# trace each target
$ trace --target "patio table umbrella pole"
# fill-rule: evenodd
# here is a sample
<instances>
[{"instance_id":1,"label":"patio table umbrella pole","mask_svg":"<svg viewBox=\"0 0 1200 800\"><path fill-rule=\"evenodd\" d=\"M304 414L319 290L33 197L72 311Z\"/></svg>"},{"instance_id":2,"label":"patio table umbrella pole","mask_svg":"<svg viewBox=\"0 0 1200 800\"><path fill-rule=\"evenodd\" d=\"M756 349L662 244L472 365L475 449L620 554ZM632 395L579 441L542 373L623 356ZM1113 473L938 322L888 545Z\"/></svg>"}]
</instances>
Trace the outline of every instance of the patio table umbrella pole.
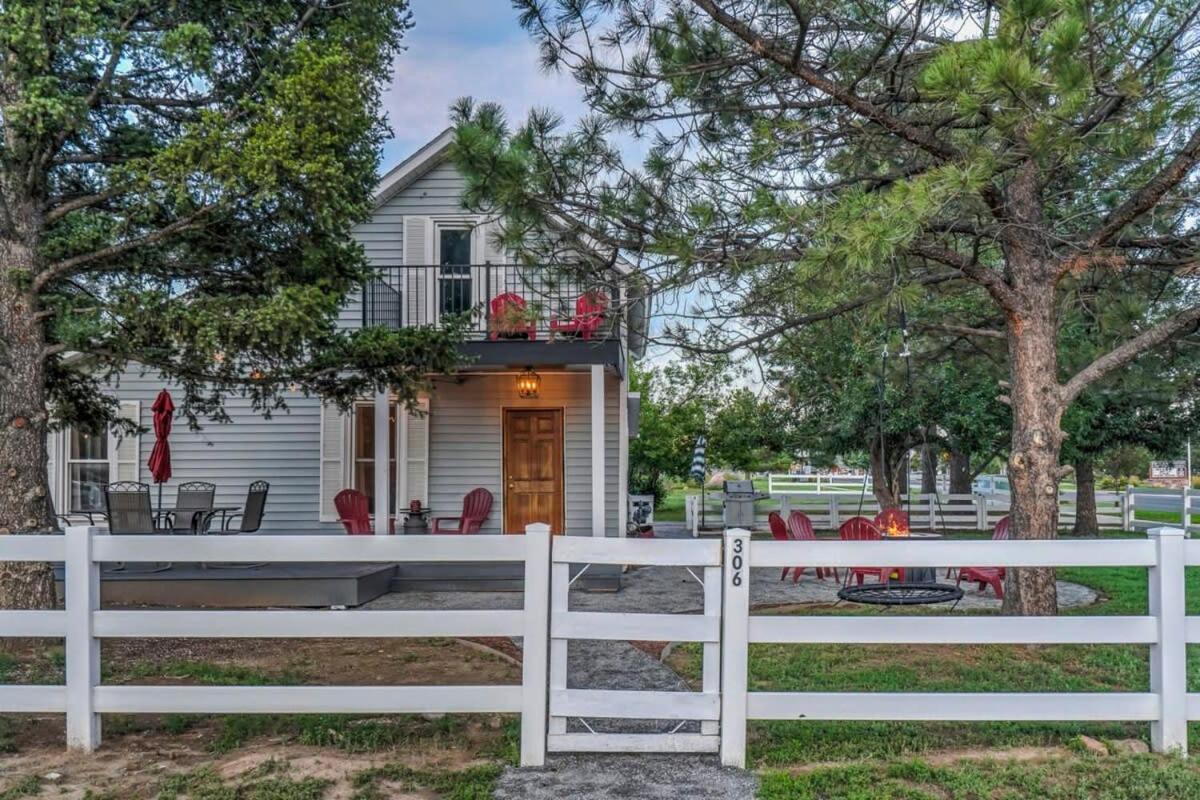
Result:
<instances>
[{"instance_id":1,"label":"patio table umbrella pole","mask_svg":"<svg viewBox=\"0 0 1200 800\"><path fill-rule=\"evenodd\" d=\"M153 414L153 426L156 439L147 465L158 488L158 508L161 513L163 484L172 478L171 454L168 440L171 431L174 407L172 395L164 388L157 396L151 407Z\"/></svg>"}]
</instances>

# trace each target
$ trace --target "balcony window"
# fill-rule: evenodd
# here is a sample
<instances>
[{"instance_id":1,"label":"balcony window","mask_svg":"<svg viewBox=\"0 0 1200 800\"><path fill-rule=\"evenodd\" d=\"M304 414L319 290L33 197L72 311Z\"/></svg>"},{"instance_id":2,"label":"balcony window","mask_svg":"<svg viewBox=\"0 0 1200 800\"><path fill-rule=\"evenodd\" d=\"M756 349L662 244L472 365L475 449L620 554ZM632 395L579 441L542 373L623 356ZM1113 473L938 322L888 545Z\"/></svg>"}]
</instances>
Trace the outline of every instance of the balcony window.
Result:
<instances>
[{"instance_id":1,"label":"balcony window","mask_svg":"<svg viewBox=\"0 0 1200 800\"><path fill-rule=\"evenodd\" d=\"M456 228L443 227L438 230L439 272L439 291L440 297L438 307L442 315L467 313L473 305L471 268L472 258L472 230L468 228Z\"/></svg>"}]
</instances>

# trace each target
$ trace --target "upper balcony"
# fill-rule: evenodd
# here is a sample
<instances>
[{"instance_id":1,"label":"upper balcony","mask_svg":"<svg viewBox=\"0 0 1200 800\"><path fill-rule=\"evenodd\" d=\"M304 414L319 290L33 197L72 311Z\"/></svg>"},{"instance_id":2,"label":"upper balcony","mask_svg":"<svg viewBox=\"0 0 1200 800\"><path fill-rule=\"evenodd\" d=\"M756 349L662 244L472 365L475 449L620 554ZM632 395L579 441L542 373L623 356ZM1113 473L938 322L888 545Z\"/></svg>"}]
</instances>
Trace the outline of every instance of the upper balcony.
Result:
<instances>
[{"instance_id":1,"label":"upper balcony","mask_svg":"<svg viewBox=\"0 0 1200 800\"><path fill-rule=\"evenodd\" d=\"M377 275L368 282L362 292L362 326L410 327L441 324L451 316L468 316L466 349L479 364L612 363L623 372L618 287L614 274L589 272L562 265L449 264L376 267ZM543 343L535 349L531 343ZM559 345L552 350L546 344Z\"/></svg>"}]
</instances>

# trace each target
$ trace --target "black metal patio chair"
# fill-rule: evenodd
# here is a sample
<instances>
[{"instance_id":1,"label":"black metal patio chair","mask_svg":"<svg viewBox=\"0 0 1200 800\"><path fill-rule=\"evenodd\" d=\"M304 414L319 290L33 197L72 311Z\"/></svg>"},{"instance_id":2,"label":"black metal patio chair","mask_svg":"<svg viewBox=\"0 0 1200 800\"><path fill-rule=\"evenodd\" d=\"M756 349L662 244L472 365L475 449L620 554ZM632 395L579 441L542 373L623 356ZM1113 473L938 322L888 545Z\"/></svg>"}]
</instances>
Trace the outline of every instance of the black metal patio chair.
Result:
<instances>
[{"instance_id":1,"label":"black metal patio chair","mask_svg":"<svg viewBox=\"0 0 1200 800\"><path fill-rule=\"evenodd\" d=\"M148 535L156 533L155 517L151 502L149 485L139 482L123 481L108 484L104 490L105 505L110 535ZM130 565L123 563L118 564L115 569L129 572L138 571L160 572L170 568L172 564L161 562L151 562L130 570Z\"/></svg>"},{"instance_id":2,"label":"black metal patio chair","mask_svg":"<svg viewBox=\"0 0 1200 800\"><path fill-rule=\"evenodd\" d=\"M184 482L178 487L174 509L166 514L163 526L174 533L200 533L205 519L213 510L216 488L215 484L202 481Z\"/></svg>"},{"instance_id":3,"label":"black metal patio chair","mask_svg":"<svg viewBox=\"0 0 1200 800\"><path fill-rule=\"evenodd\" d=\"M221 525L215 532L221 535L231 535L255 533L260 529L265 512L265 507L270 485L267 481L253 481L249 487L245 504L241 512L228 515L223 520ZM266 562L251 563L239 562L220 562L222 563L202 564L203 568L215 567L224 568L239 568L246 569L264 566ZM217 512L212 512L205 517L201 532L209 533Z\"/></svg>"}]
</instances>

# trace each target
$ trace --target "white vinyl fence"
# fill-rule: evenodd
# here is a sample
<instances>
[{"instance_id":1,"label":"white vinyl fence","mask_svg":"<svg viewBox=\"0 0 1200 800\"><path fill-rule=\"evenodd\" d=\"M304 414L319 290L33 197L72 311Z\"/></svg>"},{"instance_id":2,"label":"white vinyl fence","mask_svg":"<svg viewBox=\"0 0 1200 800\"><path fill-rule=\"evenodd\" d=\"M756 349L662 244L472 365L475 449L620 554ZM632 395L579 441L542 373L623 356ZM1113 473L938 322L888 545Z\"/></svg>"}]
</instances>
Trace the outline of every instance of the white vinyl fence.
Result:
<instances>
[{"instance_id":1,"label":"white vinyl fence","mask_svg":"<svg viewBox=\"0 0 1200 800\"><path fill-rule=\"evenodd\" d=\"M1186 750L1188 721L1200 719L1200 693L1187 693L1186 644L1200 642L1200 617L1184 616L1184 567L1200 565L1200 542L1186 541L1180 528L1155 528L1148 539L1065 541L930 541L911 548L895 542L751 541L749 531L730 529L721 540L660 540L550 536L546 525L530 525L525 536L281 536L251 537L110 536L88 527L70 527L65 536L0 536L0 561L66 561L66 610L0 611L0 636L66 638L65 685L0 685L0 713L66 713L68 746L89 751L100 744L101 713L520 713L522 765L541 765L549 751L666 752L720 752L724 764L743 765L748 719L1148 721L1156 751ZM383 637L504 636L523 639L522 683L510 686L318 686L260 687L107 685L101 682L100 641L115 637ZM100 609L99 562L166 562L307 562L504 561L524 563L525 589L523 610L352 611ZM798 564L829 566L1005 565L1012 566L1148 567L1150 604L1147 615L1039 618L980 616L751 616L749 594L750 570ZM840 644L1143 644L1151 650L1149 691L1098 693L889 693L748 691L749 645L757 643ZM569 641L583 639L703 642L703 679L699 692L620 691L570 688L566 654ZM699 614L661 614L576 611L568 605L572 564L626 564L686 567L704 588ZM672 733L598 733L589 720L648 719L679 720ZM572 719L584 730L568 730Z\"/></svg>"},{"instance_id":2,"label":"white vinyl fence","mask_svg":"<svg viewBox=\"0 0 1200 800\"><path fill-rule=\"evenodd\" d=\"M1010 496L1006 494L938 494L914 494L902 507L909 512L911 524L917 529L962 531L991 529L998 520L1010 512ZM766 530L768 513L776 511L786 517L790 511L799 510L809 516L817 530L835 530L849 518L858 515L874 517L881 507L869 491L865 494L814 491L778 493L756 503L755 529ZM1133 513L1135 495L1127 492L1096 492L1097 518L1101 529L1122 530L1146 529L1161 524L1134 520ZM723 494L718 491L685 496L685 525L696 536L700 530L721 528ZM1060 496L1059 528L1070 528L1075 522L1075 492L1062 492ZM1194 497L1189 499L1195 512L1200 513L1200 503ZM1177 494L1173 499L1177 508L1182 500Z\"/></svg>"},{"instance_id":3,"label":"white vinyl fence","mask_svg":"<svg viewBox=\"0 0 1200 800\"><path fill-rule=\"evenodd\" d=\"M1184 617L1184 565L1200 565L1200 542L1185 542L1182 529L1158 528L1145 540L1053 541L925 541L919 547L897 548L893 542L752 542L748 531L732 529L726 532L722 675L721 758L725 765L744 766L747 720L882 720L1145 721L1150 723L1155 751L1187 750L1187 720L1200 718L1200 694L1187 693L1185 643L1200 642L1200 617ZM826 566L918 566L957 564L999 564L1015 567L1070 566L1149 566L1150 612L1147 616L1058 617L1048 618L956 616L750 616L749 569L759 567L779 568L797 563ZM746 681L750 643L846 644L1142 644L1151 647L1151 684L1149 692L1111 693L924 693L750 692Z\"/></svg>"},{"instance_id":4,"label":"white vinyl fence","mask_svg":"<svg viewBox=\"0 0 1200 800\"><path fill-rule=\"evenodd\" d=\"M100 713L521 713L521 763L542 765L545 751L550 535L547 525L530 525L525 536L241 536L107 535L93 527L70 527L64 536L0 536L0 561L65 561L65 611L0 611L0 635L66 638L66 683L62 686L0 685L0 712L66 712L68 747L88 751L101 744ZM522 637L524 652L521 686L154 686L104 685L100 679L100 648L102 639L121 637L295 637ZM100 608L99 562L398 562L415 561L524 562L525 601L523 610L106 610Z\"/></svg>"}]
</instances>

